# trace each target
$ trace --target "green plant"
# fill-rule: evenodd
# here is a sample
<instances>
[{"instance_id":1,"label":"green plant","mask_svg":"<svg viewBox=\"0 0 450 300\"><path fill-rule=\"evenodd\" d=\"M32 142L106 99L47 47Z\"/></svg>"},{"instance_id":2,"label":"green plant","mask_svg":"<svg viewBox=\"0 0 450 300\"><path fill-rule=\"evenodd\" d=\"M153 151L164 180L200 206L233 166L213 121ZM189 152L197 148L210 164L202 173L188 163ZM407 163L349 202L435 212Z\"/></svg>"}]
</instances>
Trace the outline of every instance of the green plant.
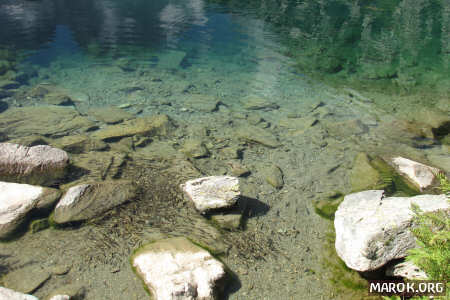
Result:
<instances>
[{"instance_id":1,"label":"green plant","mask_svg":"<svg viewBox=\"0 0 450 300\"><path fill-rule=\"evenodd\" d=\"M407 260L411 261L422 269L428 276L432 280L450 280L450 212L446 211L439 211L432 213L423 213L417 206L413 206L413 211L415 215L414 221L416 224L412 231L417 240L418 248L411 249L408 254Z\"/></svg>"},{"instance_id":2,"label":"green plant","mask_svg":"<svg viewBox=\"0 0 450 300\"><path fill-rule=\"evenodd\" d=\"M439 189L445 194L449 196L450 194L450 181L443 172L440 172L436 174L436 175L440 183Z\"/></svg>"},{"instance_id":3,"label":"green plant","mask_svg":"<svg viewBox=\"0 0 450 300\"><path fill-rule=\"evenodd\" d=\"M423 213L418 206L413 205L412 209L415 214L414 221L416 225L412 230L419 247L410 250L406 259L412 262L421 268L428 276L430 280L444 280L448 281L450 278L450 212L446 211L440 211L432 213ZM448 195L450 192L450 182L443 172L436 174L440 182L439 190ZM401 300L402 298L398 296L383 296L382 299L387 300ZM431 298L425 297L415 297L411 300L428 300ZM447 286L447 293L446 297L450 296L449 286Z\"/></svg>"}]
</instances>

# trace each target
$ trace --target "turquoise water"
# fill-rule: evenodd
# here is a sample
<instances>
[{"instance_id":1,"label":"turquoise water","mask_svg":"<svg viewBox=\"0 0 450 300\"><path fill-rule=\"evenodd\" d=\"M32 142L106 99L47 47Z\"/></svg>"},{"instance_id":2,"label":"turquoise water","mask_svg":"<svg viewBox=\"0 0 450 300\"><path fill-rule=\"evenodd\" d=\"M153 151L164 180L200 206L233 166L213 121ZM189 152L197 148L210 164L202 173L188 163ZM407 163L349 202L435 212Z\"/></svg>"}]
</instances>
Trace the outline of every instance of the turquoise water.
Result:
<instances>
[{"instance_id":1,"label":"turquoise water","mask_svg":"<svg viewBox=\"0 0 450 300\"><path fill-rule=\"evenodd\" d=\"M147 241L163 237L185 235L222 253L222 259L237 276L226 290L227 299L352 299L354 291L338 289L330 283L333 269L325 262L327 233L333 224L314 213L314 203L339 192L352 192L351 172L356 154L360 152L383 156L400 155L450 171L448 154L449 78L449 5L447 1L420 0L408 1L167 1L106 1L18 1L0 0L0 140L29 144L45 142L56 147L68 147L74 167L70 176L57 187L63 190L77 182L118 179L132 179L143 190L136 201L112 211L104 218L76 228L48 229L32 234L28 232L0 248L0 274L29 265L47 267L71 264L71 272L62 276L54 276L33 294L42 298L61 286L78 283L87 288L86 299L146 299L145 291L129 267L128 257L133 250ZM251 175L240 178L243 194L252 200L246 230L234 232L218 230L183 201L178 185L186 180L206 175L234 174L236 164L249 170ZM96 139L98 132L121 120L108 121L111 107L119 109L125 120L167 114L175 126L173 130L148 140L138 136L107 140L103 148L70 141L79 138ZM273 165L281 169L284 185L277 189L268 183Z\"/></svg>"}]
</instances>

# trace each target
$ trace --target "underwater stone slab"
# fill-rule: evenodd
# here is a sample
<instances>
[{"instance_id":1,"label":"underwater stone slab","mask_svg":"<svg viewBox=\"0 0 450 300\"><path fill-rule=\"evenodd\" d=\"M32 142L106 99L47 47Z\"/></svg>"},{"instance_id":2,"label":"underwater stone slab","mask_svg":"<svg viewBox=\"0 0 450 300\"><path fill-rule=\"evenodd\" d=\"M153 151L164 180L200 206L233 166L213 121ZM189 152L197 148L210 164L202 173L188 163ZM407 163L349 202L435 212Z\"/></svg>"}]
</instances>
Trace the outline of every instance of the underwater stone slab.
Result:
<instances>
[{"instance_id":1,"label":"underwater stone slab","mask_svg":"<svg viewBox=\"0 0 450 300\"><path fill-rule=\"evenodd\" d=\"M279 108L279 105L266 99L256 96L251 95L241 100L241 102L244 108L248 110L265 110L265 111L277 109Z\"/></svg>"},{"instance_id":2,"label":"underwater stone slab","mask_svg":"<svg viewBox=\"0 0 450 300\"><path fill-rule=\"evenodd\" d=\"M208 150L205 146L202 140L193 138L195 139L189 139L185 141L181 150L187 157L197 158L206 157L210 154Z\"/></svg>"},{"instance_id":3,"label":"underwater stone slab","mask_svg":"<svg viewBox=\"0 0 450 300\"><path fill-rule=\"evenodd\" d=\"M0 143L0 180L41 185L52 185L65 175L66 168L69 163L69 159L68 155L65 151L45 145L41 145L30 147L23 146L18 144L6 143Z\"/></svg>"},{"instance_id":4,"label":"underwater stone slab","mask_svg":"<svg viewBox=\"0 0 450 300\"><path fill-rule=\"evenodd\" d=\"M373 168L370 164L369 158L365 152L361 152L356 155L351 172L350 177L351 186L353 191L360 191L369 189L375 187L379 182L381 178L377 170Z\"/></svg>"},{"instance_id":5,"label":"underwater stone slab","mask_svg":"<svg viewBox=\"0 0 450 300\"><path fill-rule=\"evenodd\" d=\"M283 187L284 183L282 170L277 166L276 165L272 165L265 168L264 168L263 172L262 172L265 178L266 182L270 184L272 186L277 189L281 189Z\"/></svg>"},{"instance_id":6,"label":"underwater stone slab","mask_svg":"<svg viewBox=\"0 0 450 300\"><path fill-rule=\"evenodd\" d=\"M23 222L29 213L34 209L48 209L60 198L60 193L57 189L46 188L24 184L4 182L0 182L0 238L5 238L12 234Z\"/></svg>"},{"instance_id":7,"label":"underwater stone slab","mask_svg":"<svg viewBox=\"0 0 450 300\"><path fill-rule=\"evenodd\" d=\"M336 211L334 223L336 234L335 247L338 255L346 264L350 268L361 272L374 270L382 266L391 260L405 257L408 250L416 247L415 239L410 230L412 226L413 213L411 209L412 204L418 205L423 212L430 212L445 209L450 209L450 205L445 195L422 195L411 197L393 197L383 198L383 190L369 190L347 195Z\"/></svg>"},{"instance_id":8,"label":"underwater stone slab","mask_svg":"<svg viewBox=\"0 0 450 300\"><path fill-rule=\"evenodd\" d=\"M122 109L115 107L108 107L104 108L103 107L99 108L90 109L87 113L93 116L93 117L99 121L109 124L114 124L122 122L122 121L134 118L134 115Z\"/></svg>"},{"instance_id":9,"label":"underwater stone slab","mask_svg":"<svg viewBox=\"0 0 450 300\"><path fill-rule=\"evenodd\" d=\"M101 151L109 149L109 145L103 141L97 139L93 139L85 135L69 135L71 136L66 136L56 140L52 144L54 146L70 153L78 154L80 153L94 151Z\"/></svg>"},{"instance_id":10,"label":"underwater stone slab","mask_svg":"<svg viewBox=\"0 0 450 300\"><path fill-rule=\"evenodd\" d=\"M12 138L26 136L36 134L48 137L61 137L77 131L85 132L96 127L95 123L86 118L81 116L73 107L49 106L37 106L35 107L17 107L11 108L2 113L0 120L0 128Z\"/></svg>"},{"instance_id":11,"label":"underwater stone slab","mask_svg":"<svg viewBox=\"0 0 450 300\"><path fill-rule=\"evenodd\" d=\"M194 95L189 95L183 98L184 102L183 104L187 107L192 109L196 111L205 112L212 112L217 110L221 100L214 96L198 94L192 94Z\"/></svg>"},{"instance_id":12,"label":"underwater stone slab","mask_svg":"<svg viewBox=\"0 0 450 300\"><path fill-rule=\"evenodd\" d=\"M281 146L276 137L266 130L260 128L255 126L247 126L245 127L241 127L237 129L235 133L237 137L241 139L249 142L258 143L265 146L272 148L276 148Z\"/></svg>"},{"instance_id":13,"label":"underwater stone slab","mask_svg":"<svg viewBox=\"0 0 450 300\"><path fill-rule=\"evenodd\" d=\"M280 127L284 127L290 129L302 130L306 130L311 127L315 125L318 121L317 118L313 117L306 117L302 118L294 118L296 119L289 118L281 119L278 124Z\"/></svg>"},{"instance_id":14,"label":"underwater stone slab","mask_svg":"<svg viewBox=\"0 0 450 300\"><path fill-rule=\"evenodd\" d=\"M48 270L44 269L36 264L31 264L19 269L10 272L5 275L2 279L5 286L10 289L24 293L32 293L40 287L50 278L51 274Z\"/></svg>"},{"instance_id":15,"label":"underwater stone slab","mask_svg":"<svg viewBox=\"0 0 450 300\"><path fill-rule=\"evenodd\" d=\"M53 221L60 224L69 222L82 221L96 217L105 212L119 205L132 199L136 196L137 190L135 186L130 181L122 180L112 180L103 182L82 184L69 188L58 203L55 208L53 216Z\"/></svg>"},{"instance_id":16,"label":"underwater stone slab","mask_svg":"<svg viewBox=\"0 0 450 300\"><path fill-rule=\"evenodd\" d=\"M39 300L37 297L30 295L25 294L6 288L0 286L0 299L5 300Z\"/></svg>"},{"instance_id":17,"label":"underwater stone slab","mask_svg":"<svg viewBox=\"0 0 450 300\"><path fill-rule=\"evenodd\" d=\"M141 277L151 292L156 300L174 300L178 299L189 300L210 300L217 299L218 289L222 287L223 280L226 276L224 265L219 261L213 258L209 252L195 245L185 238L178 237L162 240L147 245L138 250L131 258L132 265L136 269L136 273Z\"/></svg>"},{"instance_id":18,"label":"underwater stone slab","mask_svg":"<svg viewBox=\"0 0 450 300\"><path fill-rule=\"evenodd\" d=\"M181 185L182 190L191 201L193 201L197 211L204 212L211 209L226 208L234 205L240 195L239 182L238 178L229 176L210 176L187 181L185 184Z\"/></svg>"},{"instance_id":19,"label":"underwater stone slab","mask_svg":"<svg viewBox=\"0 0 450 300\"><path fill-rule=\"evenodd\" d=\"M403 175L404 175L420 188L421 190L430 186L435 178L435 176L439 171L438 169L401 157L396 157L391 160L396 169Z\"/></svg>"},{"instance_id":20,"label":"underwater stone slab","mask_svg":"<svg viewBox=\"0 0 450 300\"><path fill-rule=\"evenodd\" d=\"M107 141L108 140L117 139L136 135L145 136L152 136L157 135L164 136L169 134L173 130L174 126L171 121L167 115L157 115L155 116L138 118L126 121L120 124L108 126L93 133L91 137Z\"/></svg>"}]
</instances>

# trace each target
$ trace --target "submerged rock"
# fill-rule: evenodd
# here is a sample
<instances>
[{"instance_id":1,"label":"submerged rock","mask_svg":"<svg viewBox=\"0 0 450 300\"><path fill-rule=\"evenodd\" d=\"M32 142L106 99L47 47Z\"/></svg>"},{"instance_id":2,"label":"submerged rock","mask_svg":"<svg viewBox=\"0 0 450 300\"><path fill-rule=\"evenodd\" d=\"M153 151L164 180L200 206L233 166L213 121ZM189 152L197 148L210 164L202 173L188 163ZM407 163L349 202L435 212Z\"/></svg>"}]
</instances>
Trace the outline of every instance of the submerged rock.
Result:
<instances>
[{"instance_id":1,"label":"submerged rock","mask_svg":"<svg viewBox=\"0 0 450 300\"><path fill-rule=\"evenodd\" d=\"M72 161L73 169L78 171L79 175L83 175L79 182L71 182L71 185L84 183L88 181L102 181L106 179L117 179L121 177L121 174L129 159L129 157L126 153L122 153L113 151L103 152L101 154L92 151L73 156Z\"/></svg>"},{"instance_id":2,"label":"submerged rock","mask_svg":"<svg viewBox=\"0 0 450 300\"><path fill-rule=\"evenodd\" d=\"M130 181L120 180L83 184L72 187L65 193L55 208L53 216L53 221L60 224L69 222L82 221L96 217L112 208L132 199L136 196L137 190L135 186Z\"/></svg>"},{"instance_id":3,"label":"submerged rock","mask_svg":"<svg viewBox=\"0 0 450 300\"><path fill-rule=\"evenodd\" d=\"M242 223L242 219L243 217L241 212L234 212L236 213L222 214L211 215L211 220L219 225L221 228L229 230L236 230L240 228Z\"/></svg>"},{"instance_id":4,"label":"submerged rock","mask_svg":"<svg viewBox=\"0 0 450 300\"><path fill-rule=\"evenodd\" d=\"M32 293L40 287L50 278L51 274L48 270L42 268L36 264L32 264L27 266L13 271L6 274L2 279L5 287L24 293Z\"/></svg>"},{"instance_id":5,"label":"submerged rock","mask_svg":"<svg viewBox=\"0 0 450 300\"><path fill-rule=\"evenodd\" d=\"M445 209L450 209L450 205L445 195L421 195L413 197L393 197L383 198L383 190L369 190L345 196L344 200L339 206L335 214L334 224L336 233L336 241L335 245L337 253L348 267L361 272L374 270L394 259L406 257L408 249L416 247L415 239L410 230L412 226L413 213L410 205L415 204L424 212L430 212Z\"/></svg>"},{"instance_id":6,"label":"submerged rock","mask_svg":"<svg viewBox=\"0 0 450 300\"><path fill-rule=\"evenodd\" d=\"M237 161L230 161L229 163L228 161L229 170L233 176L240 177L244 177L248 176L251 172L246 166Z\"/></svg>"},{"instance_id":7,"label":"submerged rock","mask_svg":"<svg viewBox=\"0 0 450 300\"><path fill-rule=\"evenodd\" d=\"M49 139L46 138L40 135L34 135L36 134L32 135L31 135L18 138L9 140L8 143L18 144L29 147L40 145L49 145ZM57 147L55 148L59 148L61 147Z\"/></svg>"},{"instance_id":8,"label":"submerged rock","mask_svg":"<svg viewBox=\"0 0 450 300\"><path fill-rule=\"evenodd\" d=\"M137 135L146 136L161 136L168 135L174 128L173 124L167 115L157 115L155 116L138 118L126 121L120 124L108 126L93 133L91 137L106 141L110 140Z\"/></svg>"},{"instance_id":9,"label":"submerged rock","mask_svg":"<svg viewBox=\"0 0 450 300\"><path fill-rule=\"evenodd\" d=\"M204 144L200 139L189 139L185 141L181 150L187 157L195 158L199 158L206 157L210 154L208 150Z\"/></svg>"},{"instance_id":10,"label":"submerged rock","mask_svg":"<svg viewBox=\"0 0 450 300\"><path fill-rule=\"evenodd\" d=\"M108 144L102 141L97 139L93 139L85 135L69 135L71 136L66 136L54 141L52 144L53 145L61 149L70 153L76 153L74 154L93 151L101 151L106 150L109 148Z\"/></svg>"},{"instance_id":11,"label":"submerged rock","mask_svg":"<svg viewBox=\"0 0 450 300\"><path fill-rule=\"evenodd\" d=\"M67 94L59 92L50 92L44 96L43 101L48 104L54 105L67 106L73 105L74 103L70 97Z\"/></svg>"},{"instance_id":12,"label":"submerged rock","mask_svg":"<svg viewBox=\"0 0 450 300\"><path fill-rule=\"evenodd\" d=\"M283 174L281 170L278 166L274 165L270 165L272 166L267 167L263 170L263 174L267 183L268 183L272 186L277 189L281 189L284 185Z\"/></svg>"},{"instance_id":13,"label":"submerged rock","mask_svg":"<svg viewBox=\"0 0 450 300\"><path fill-rule=\"evenodd\" d=\"M376 187L376 185L380 182L381 178L377 170L372 167L369 161L368 155L362 152L357 154L351 172L350 178L352 189L352 191L360 191Z\"/></svg>"},{"instance_id":14,"label":"submerged rock","mask_svg":"<svg viewBox=\"0 0 450 300\"><path fill-rule=\"evenodd\" d=\"M281 119L278 124L280 127L284 127L289 129L293 129L301 131L304 131L313 126L318 122L317 118L313 117L306 117L302 118L294 118L296 119L289 118Z\"/></svg>"},{"instance_id":15,"label":"submerged rock","mask_svg":"<svg viewBox=\"0 0 450 300\"><path fill-rule=\"evenodd\" d=\"M401 157L394 157L391 162L394 166L401 174L406 176L410 180L421 189L421 190L430 186L435 178L435 174L439 173L439 170L417 162Z\"/></svg>"},{"instance_id":16,"label":"submerged rock","mask_svg":"<svg viewBox=\"0 0 450 300\"><path fill-rule=\"evenodd\" d=\"M189 95L184 98L184 106L185 106L192 109L196 111L205 112L213 112L217 110L221 100L214 96L198 94L192 94L194 95Z\"/></svg>"},{"instance_id":17,"label":"submerged rock","mask_svg":"<svg viewBox=\"0 0 450 300\"><path fill-rule=\"evenodd\" d=\"M4 182L0 182L0 238L6 238L12 234L25 220L30 212L34 209L49 209L59 198L61 194L58 190L25 184L21 184Z\"/></svg>"},{"instance_id":18,"label":"submerged rock","mask_svg":"<svg viewBox=\"0 0 450 300\"><path fill-rule=\"evenodd\" d=\"M241 127L237 129L235 133L237 137L241 139L249 142L258 143L265 146L272 148L276 148L281 146L276 137L272 135L269 131L253 126L247 126L245 127Z\"/></svg>"},{"instance_id":19,"label":"submerged rock","mask_svg":"<svg viewBox=\"0 0 450 300\"><path fill-rule=\"evenodd\" d=\"M429 279L426 273L423 271L413 263L409 261L405 261L400 263L399 263L387 268L386 272L386 276L397 277L401 277L405 278L409 280L425 280Z\"/></svg>"},{"instance_id":20,"label":"submerged rock","mask_svg":"<svg viewBox=\"0 0 450 300\"><path fill-rule=\"evenodd\" d=\"M252 95L247 97L240 101L245 109L250 110L271 110L278 109L279 105L266 99L256 96Z\"/></svg>"},{"instance_id":21,"label":"submerged rock","mask_svg":"<svg viewBox=\"0 0 450 300\"><path fill-rule=\"evenodd\" d=\"M361 135L368 132L369 130L368 126L364 124L361 120L357 119L350 120L339 122L327 122L325 126L330 135L337 137L346 138L350 137L354 135Z\"/></svg>"},{"instance_id":22,"label":"submerged rock","mask_svg":"<svg viewBox=\"0 0 450 300\"><path fill-rule=\"evenodd\" d=\"M35 107L17 107L11 108L2 113L0 120L0 126L6 134L12 138L26 136L36 134L48 137L61 137L77 131L82 132L88 131L96 127L94 122L80 115L76 110L71 107L49 106L37 106Z\"/></svg>"},{"instance_id":23,"label":"submerged rock","mask_svg":"<svg viewBox=\"0 0 450 300\"><path fill-rule=\"evenodd\" d=\"M189 199L193 201L195 206L198 211L203 212L213 209L224 208L230 207L234 205L240 195L239 182L238 178L229 176L210 176L187 181L186 183L180 186Z\"/></svg>"},{"instance_id":24,"label":"submerged rock","mask_svg":"<svg viewBox=\"0 0 450 300\"><path fill-rule=\"evenodd\" d=\"M0 299L9 300L39 300L37 297L30 295L25 294L6 288L0 286Z\"/></svg>"},{"instance_id":25,"label":"submerged rock","mask_svg":"<svg viewBox=\"0 0 450 300\"><path fill-rule=\"evenodd\" d=\"M224 265L219 261L213 258L209 252L195 245L185 238L170 238L146 245L137 251L131 258L131 262L137 273L143 280L156 300L173 300L177 299L196 300L210 300L217 299L218 290L222 288L224 276L226 275Z\"/></svg>"},{"instance_id":26,"label":"submerged rock","mask_svg":"<svg viewBox=\"0 0 450 300\"><path fill-rule=\"evenodd\" d=\"M103 107L99 108L90 109L87 113L93 116L93 117L99 121L109 124L116 124L122 122L122 121L134 118L134 115L122 109L115 107Z\"/></svg>"},{"instance_id":27,"label":"submerged rock","mask_svg":"<svg viewBox=\"0 0 450 300\"><path fill-rule=\"evenodd\" d=\"M69 158L66 152L46 145L42 145L30 147L9 143L0 143L0 180L41 185L52 185L65 175L66 168L69 163Z\"/></svg>"}]
</instances>

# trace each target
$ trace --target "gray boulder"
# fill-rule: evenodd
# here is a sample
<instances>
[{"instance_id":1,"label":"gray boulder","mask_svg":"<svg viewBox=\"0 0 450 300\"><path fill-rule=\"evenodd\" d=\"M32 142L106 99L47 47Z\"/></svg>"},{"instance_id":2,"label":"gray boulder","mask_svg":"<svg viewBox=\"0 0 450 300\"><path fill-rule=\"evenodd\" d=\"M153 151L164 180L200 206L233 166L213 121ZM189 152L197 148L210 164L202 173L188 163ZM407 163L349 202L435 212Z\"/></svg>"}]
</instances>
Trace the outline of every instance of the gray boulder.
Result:
<instances>
[{"instance_id":1,"label":"gray boulder","mask_svg":"<svg viewBox=\"0 0 450 300\"><path fill-rule=\"evenodd\" d=\"M186 183L181 185L182 190L193 203L198 211L203 212L213 209L224 208L230 207L234 205L240 195L239 182L238 178L229 176L210 176L187 181Z\"/></svg>"},{"instance_id":2,"label":"gray boulder","mask_svg":"<svg viewBox=\"0 0 450 300\"><path fill-rule=\"evenodd\" d=\"M40 185L51 185L55 183L65 175L66 168L69 163L69 159L68 155L65 151L45 145L41 145L30 147L23 146L18 144L4 143L0 143L0 180L12 182L16 182Z\"/></svg>"},{"instance_id":3,"label":"gray boulder","mask_svg":"<svg viewBox=\"0 0 450 300\"><path fill-rule=\"evenodd\" d=\"M117 206L132 199L136 196L137 190L135 186L130 181L120 180L113 180L109 181L83 184L69 188L58 203L54 210L53 221L60 224L70 222L87 220L96 217L112 208Z\"/></svg>"},{"instance_id":4,"label":"gray boulder","mask_svg":"<svg viewBox=\"0 0 450 300\"><path fill-rule=\"evenodd\" d=\"M31 211L35 209L43 209L47 210L60 198L60 193L57 189L46 188L25 184L21 184L4 182L0 182L0 238L6 238L12 234L25 220Z\"/></svg>"},{"instance_id":5,"label":"gray boulder","mask_svg":"<svg viewBox=\"0 0 450 300\"><path fill-rule=\"evenodd\" d=\"M336 234L336 240L335 245L337 253L349 268L359 271L367 271L374 270L394 259L405 257L409 249L416 247L415 239L410 231L412 225L413 214L410 206L415 203L423 212L430 212L445 209L450 209L449 201L445 195L421 195L413 197L393 197L383 198L383 190L371 190L347 195L336 211L334 223Z\"/></svg>"}]
</instances>

